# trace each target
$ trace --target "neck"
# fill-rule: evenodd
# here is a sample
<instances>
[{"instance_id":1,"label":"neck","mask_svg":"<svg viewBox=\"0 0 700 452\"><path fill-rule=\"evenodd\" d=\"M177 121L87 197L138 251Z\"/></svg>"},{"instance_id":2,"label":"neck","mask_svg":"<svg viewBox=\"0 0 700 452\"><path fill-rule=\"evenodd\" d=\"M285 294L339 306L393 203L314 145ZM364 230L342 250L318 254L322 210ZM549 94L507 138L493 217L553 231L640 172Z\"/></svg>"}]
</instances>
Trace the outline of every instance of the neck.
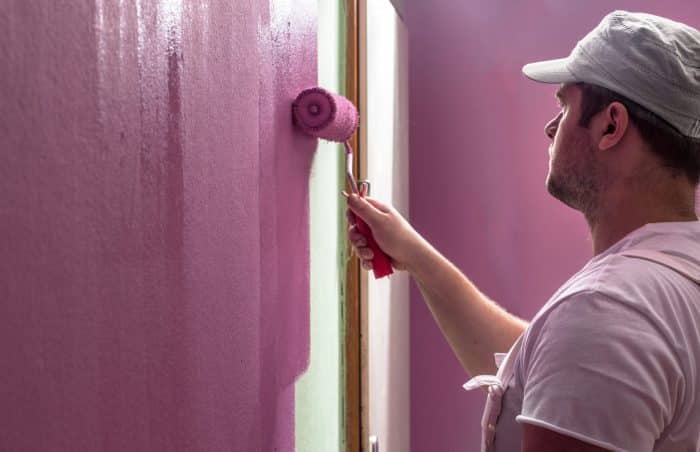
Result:
<instances>
[{"instance_id":1,"label":"neck","mask_svg":"<svg viewBox=\"0 0 700 452\"><path fill-rule=\"evenodd\" d=\"M593 243L593 254L597 255L603 252L631 232L649 223L670 222L697 221L698 217L695 211L695 190L687 184L677 186L633 191L629 190L629 186L606 190L605 199L598 203L594 211L584 213L589 226ZM645 183L644 188L654 186L654 184Z\"/></svg>"}]
</instances>

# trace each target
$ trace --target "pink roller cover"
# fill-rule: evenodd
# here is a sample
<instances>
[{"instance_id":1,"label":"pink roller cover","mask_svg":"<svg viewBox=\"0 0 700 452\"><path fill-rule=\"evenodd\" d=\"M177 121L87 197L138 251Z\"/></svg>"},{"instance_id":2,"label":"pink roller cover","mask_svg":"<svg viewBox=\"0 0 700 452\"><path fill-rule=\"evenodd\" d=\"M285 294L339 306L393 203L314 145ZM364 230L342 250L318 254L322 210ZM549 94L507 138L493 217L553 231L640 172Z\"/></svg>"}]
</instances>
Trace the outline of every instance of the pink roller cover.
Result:
<instances>
[{"instance_id":1,"label":"pink roller cover","mask_svg":"<svg viewBox=\"0 0 700 452\"><path fill-rule=\"evenodd\" d=\"M312 136L336 142L344 142L350 139L359 124L359 115L355 106L345 97L330 92L320 87L314 87L302 91L297 97L292 106L294 118L298 126L306 133Z\"/></svg>"}]
</instances>

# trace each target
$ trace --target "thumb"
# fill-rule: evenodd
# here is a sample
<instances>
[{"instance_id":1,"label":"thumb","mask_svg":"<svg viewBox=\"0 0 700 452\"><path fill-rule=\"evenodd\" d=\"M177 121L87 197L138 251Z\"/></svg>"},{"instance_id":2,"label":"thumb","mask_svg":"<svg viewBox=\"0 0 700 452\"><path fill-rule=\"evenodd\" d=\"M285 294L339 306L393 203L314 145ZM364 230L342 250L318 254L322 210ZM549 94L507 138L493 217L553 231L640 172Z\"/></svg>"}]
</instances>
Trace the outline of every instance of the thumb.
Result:
<instances>
[{"instance_id":1,"label":"thumb","mask_svg":"<svg viewBox=\"0 0 700 452\"><path fill-rule=\"evenodd\" d=\"M378 210L383 213L389 213L391 212L391 208L387 205L376 199L368 196L362 198Z\"/></svg>"},{"instance_id":2,"label":"thumb","mask_svg":"<svg viewBox=\"0 0 700 452\"><path fill-rule=\"evenodd\" d=\"M383 212L365 199L355 194L351 194L348 198L348 206L352 211L354 213L367 223L368 226L373 227L379 217Z\"/></svg>"}]
</instances>

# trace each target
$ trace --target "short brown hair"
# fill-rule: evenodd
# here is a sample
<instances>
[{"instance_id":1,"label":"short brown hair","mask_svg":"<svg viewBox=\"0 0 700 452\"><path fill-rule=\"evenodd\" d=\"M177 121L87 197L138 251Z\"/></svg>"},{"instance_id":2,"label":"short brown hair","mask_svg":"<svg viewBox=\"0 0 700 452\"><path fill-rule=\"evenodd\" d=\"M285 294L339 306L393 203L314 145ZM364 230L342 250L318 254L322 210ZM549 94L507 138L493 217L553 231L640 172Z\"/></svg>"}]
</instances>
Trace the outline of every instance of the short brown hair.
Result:
<instances>
[{"instance_id":1,"label":"short brown hair","mask_svg":"<svg viewBox=\"0 0 700 452\"><path fill-rule=\"evenodd\" d=\"M603 87L587 83L577 83L576 86L580 87L582 91L580 127L588 127L593 116L600 112L612 102L620 102L627 108L631 121L638 129L643 139L647 142L654 153L661 158L664 166L673 170L681 171L696 187L700 180L700 140L685 136L665 120L637 103L615 92Z\"/></svg>"}]
</instances>

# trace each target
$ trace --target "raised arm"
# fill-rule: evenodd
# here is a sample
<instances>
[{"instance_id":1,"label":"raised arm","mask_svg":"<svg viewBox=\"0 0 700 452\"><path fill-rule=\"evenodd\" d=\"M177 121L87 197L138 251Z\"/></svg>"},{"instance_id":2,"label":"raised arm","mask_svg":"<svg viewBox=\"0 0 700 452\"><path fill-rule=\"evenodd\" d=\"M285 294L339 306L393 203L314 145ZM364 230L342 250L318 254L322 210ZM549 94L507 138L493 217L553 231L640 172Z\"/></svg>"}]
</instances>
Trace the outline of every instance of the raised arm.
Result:
<instances>
[{"instance_id":1,"label":"raised arm","mask_svg":"<svg viewBox=\"0 0 700 452\"><path fill-rule=\"evenodd\" d=\"M416 281L433 316L450 346L466 371L472 376L480 374L495 374L494 353L507 351L526 327L527 323L506 311L479 291L467 277L433 247L392 207L371 198L362 198L351 194L348 198L348 206L352 213L361 217L372 230L376 242L390 257L395 268L408 271ZM366 247L366 241L351 223L348 233L355 252L361 258L363 269L371 269L372 251Z\"/></svg>"}]
</instances>

